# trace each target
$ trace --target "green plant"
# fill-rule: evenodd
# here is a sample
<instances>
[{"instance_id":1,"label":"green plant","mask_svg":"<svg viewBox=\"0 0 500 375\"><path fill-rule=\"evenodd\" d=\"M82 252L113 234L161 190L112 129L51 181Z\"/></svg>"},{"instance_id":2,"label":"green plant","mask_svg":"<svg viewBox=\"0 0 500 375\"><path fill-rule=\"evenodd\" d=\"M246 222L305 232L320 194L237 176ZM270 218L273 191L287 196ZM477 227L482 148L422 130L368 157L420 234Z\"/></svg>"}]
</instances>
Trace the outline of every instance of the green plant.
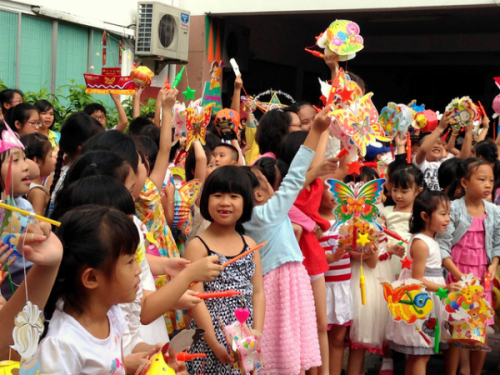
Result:
<instances>
[{"instance_id":1,"label":"green plant","mask_svg":"<svg viewBox=\"0 0 500 375\"><path fill-rule=\"evenodd\" d=\"M144 117L149 113L153 112L154 113L156 109L156 99L150 98L147 99L147 104L141 103L141 105L140 116ZM122 102L123 105L126 113L130 123L131 120L132 122L133 116L133 97L130 97Z\"/></svg>"}]
</instances>

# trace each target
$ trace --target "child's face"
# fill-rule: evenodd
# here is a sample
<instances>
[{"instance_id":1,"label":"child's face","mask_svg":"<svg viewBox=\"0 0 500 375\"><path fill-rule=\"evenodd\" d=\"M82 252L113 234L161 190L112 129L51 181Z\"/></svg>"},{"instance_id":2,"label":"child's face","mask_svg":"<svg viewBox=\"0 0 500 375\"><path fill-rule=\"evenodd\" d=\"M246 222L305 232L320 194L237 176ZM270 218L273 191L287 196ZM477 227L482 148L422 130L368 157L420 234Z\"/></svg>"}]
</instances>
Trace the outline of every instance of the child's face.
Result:
<instances>
[{"instance_id":1,"label":"child's face","mask_svg":"<svg viewBox=\"0 0 500 375\"><path fill-rule=\"evenodd\" d=\"M231 150L225 147L216 147L214 151L213 152L213 156L215 163L215 168L223 166L233 165L237 165L237 162L233 160Z\"/></svg>"},{"instance_id":2,"label":"child's face","mask_svg":"<svg viewBox=\"0 0 500 375\"><path fill-rule=\"evenodd\" d=\"M420 148L421 147L417 144L413 145L412 144L411 150L411 152L412 160L418 152Z\"/></svg>"},{"instance_id":3,"label":"child's face","mask_svg":"<svg viewBox=\"0 0 500 375\"><path fill-rule=\"evenodd\" d=\"M431 150L427 155L427 156L426 160L430 162L434 161L438 161L443 158L444 150L444 145L441 139L439 138L438 138L433 146Z\"/></svg>"},{"instance_id":4,"label":"child's face","mask_svg":"<svg viewBox=\"0 0 500 375\"><path fill-rule=\"evenodd\" d=\"M449 201L442 201L437 208L432 214L431 220L429 224L428 224L431 231L440 233L445 232L450 221L450 205Z\"/></svg>"},{"instance_id":5,"label":"child's face","mask_svg":"<svg viewBox=\"0 0 500 375\"><path fill-rule=\"evenodd\" d=\"M13 193L14 197L24 195L28 193L30 184L31 182L29 172L29 167L27 163L25 158L24 151L19 148L11 148L10 151L10 155L7 155L1 166L1 174L3 182L5 183L7 176L10 159L11 156L13 160L11 170L11 186Z\"/></svg>"},{"instance_id":6,"label":"child's face","mask_svg":"<svg viewBox=\"0 0 500 375\"><path fill-rule=\"evenodd\" d=\"M333 210L335 207L335 201L328 185L324 184L324 189L321 202L321 207Z\"/></svg>"},{"instance_id":7,"label":"child's face","mask_svg":"<svg viewBox=\"0 0 500 375\"><path fill-rule=\"evenodd\" d=\"M98 110L93 113L92 113L91 117L92 117L98 121L104 127L106 127L106 117L105 113L99 110Z\"/></svg>"},{"instance_id":8,"label":"child's face","mask_svg":"<svg viewBox=\"0 0 500 375\"><path fill-rule=\"evenodd\" d=\"M223 225L235 225L237 221L241 218L243 211L244 204L242 195L234 193L216 193L209 196L208 209L210 216L213 220L213 222Z\"/></svg>"},{"instance_id":9,"label":"child's face","mask_svg":"<svg viewBox=\"0 0 500 375\"><path fill-rule=\"evenodd\" d=\"M301 127L301 121L298 115L292 112L290 112L291 118L291 122L289 125L289 133L302 130Z\"/></svg>"},{"instance_id":10,"label":"child's face","mask_svg":"<svg viewBox=\"0 0 500 375\"><path fill-rule=\"evenodd\" d=\"M140 157L139 155L139 160L138 167L136 175L136 182L135 184L133 196L134 200L138 199L143 188L145 184L147 176L147 171L146 167L141 161Z\"/></svg>"},{"instance_id":11,"label":"child's face","mask_svg":"<svg viewBox=\"0 0 500 375\"><path fill-rule=\"evenodd\" d=\"M135 254L133 255L121 255L118 259L116 263L114 274L109 281L106 279L103 284L104 288L109 296L113 299L113 304L124 303L129 303L135 300L139 286L141 269L135 258Z\"/></svg>"},{"instance_id":12,"label":"child's face","mask_svg":"<svg viewBox=\"0 0 500 375\"><path fill-rule=\"evenodd\" d=\"M21 103L23 103L23 99L21 95L20 94L16 92L10 102L5 104L5 106L8 110L9 109L12 107L14 107Z\"/></svg>"},{"instance_id":13,"label":"child's face","mask_svg":"<svg viewBox=\"0 0 500 375\"><path fill-rule=\"evenodd\" d=\"M422 188L418 188L414 185L410 188L405 189L400 186L397 187L393 186L391 190L391 195L396 204L399 209L406 208L412 205L414 201L416 196L422 191Z\"/></svg>"},{"instance_id":14,"label":"child's face","mask_svg":"<svg viewBox=\"0 0 500 375\"><path fill-rule=\"evenodd\" d=\"M303 105L300 109L298 113L301 123L301 129L305 131L310 131L311 128L315 117L316 117L317 113L315 109L310 105Z\"/></svg>"},{"instance_id":15,"label":"child's face","mask_svg":"<svg viewBox=\"0 0 500 375\"><path fill-rule=\"evenodd\" d=\"M26 123L22 124L18 121L15 122L15 128L19 135L30 134L34 133L39 131L40 121L40 117L38 112L34 110L30 112L30 116Z\"/></svg>"},{"instance_id":16,"label":"child's face","mask_svg":"<svg viewBox=\"0 0 500 375\"><path fill-rule=\"evenodd\" d=\"M469 180L462 179L461 182L462 186L466 189L466 195L474 199L488 199L492 192L494 184L494 178L493 171L490 165L485 164L475 168Z\"/></svg>"},{"instance_id":17,"label":"child's face","mask_svg":"<svg viewBox=\"0 0 500 375\"><path fill-rule=\"evenodd\" d=\"M216 167L215 162L215 158L212 154L208 163L207 164L206 179L211 174Z\"/></svg>"},{"instance_id":18,"label":"child's face","mask_svg":"<svg viewBox=\"0 0 500 375\"><path fill-rule=\"evenodd\" d=\"M254 196L256 205L263 205L275 194L273 188L270 184L267 179L262 173L261 171L253 167L251 170L257 178L260 184L260 186L254 189Z\"/></svg>"},{"instance_id":19,"label":"child's face","mask_svg":"<svg viewBox=\"0 0 500 375\"><path fill-rule=\"evenodd\" d=\"M52 156L52 150L49 150L43 160L36 160L35 162L38 166L40 170L40 176L42 177L46 177L50 175L55 169L56 163L53 157Z\"/></svg>"},{"instance_id":20,"label":"child's face","mask_svg":"<svg viewBox=\"0 0 500 375\"><path fill-rule=\"evenodd\" d=\"M40 112L40 120L43 127L47 127L47 128L51 126L54 120L54 110L51 108L46 111L42 112Z\"/></svg>"}]
</instances>

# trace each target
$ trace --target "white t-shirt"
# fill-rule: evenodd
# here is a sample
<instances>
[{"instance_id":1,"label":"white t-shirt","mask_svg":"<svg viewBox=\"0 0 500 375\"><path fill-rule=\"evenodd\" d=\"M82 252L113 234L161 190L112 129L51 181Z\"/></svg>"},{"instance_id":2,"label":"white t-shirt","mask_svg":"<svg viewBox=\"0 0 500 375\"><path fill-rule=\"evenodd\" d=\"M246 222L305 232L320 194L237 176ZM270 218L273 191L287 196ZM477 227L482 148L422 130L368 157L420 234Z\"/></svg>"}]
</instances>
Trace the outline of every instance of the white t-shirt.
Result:
<instances>
[{"instance_id":1,"label":"white t-shirt","mask_svg":"<svg viewBox=\"0 0 500 375\"><path fill-rule=\"evenodd\" d=\"M416 155L413 159L413 163L417 168L421 170L424 175L424 179L426 183L431 190L440 190L439 182L438 177L438 170L441 164L445 161L449 159L455 157L450 153L447 157L443 158L438 161L433 162L429 162L425 159L419 166L416 161Z\"/></svg>"},{"instance_id":2,"label":"white t-shirt","mask_svg":"<svg viewBox=\"0 0 500 375\"><path fill-rule=\"evenodd\" d=\"M77 320L61 310L63 305L60 301L50 322L46 338L41 341L38 351L43 375L59 374L64 375L72 374L95 375L125 375L122 359L122 337L126 324L120 309L117 305L112 307L107 314L110 330L109 336L104 339L99 339L90 334Z\"/></svg>"}]
</instances>

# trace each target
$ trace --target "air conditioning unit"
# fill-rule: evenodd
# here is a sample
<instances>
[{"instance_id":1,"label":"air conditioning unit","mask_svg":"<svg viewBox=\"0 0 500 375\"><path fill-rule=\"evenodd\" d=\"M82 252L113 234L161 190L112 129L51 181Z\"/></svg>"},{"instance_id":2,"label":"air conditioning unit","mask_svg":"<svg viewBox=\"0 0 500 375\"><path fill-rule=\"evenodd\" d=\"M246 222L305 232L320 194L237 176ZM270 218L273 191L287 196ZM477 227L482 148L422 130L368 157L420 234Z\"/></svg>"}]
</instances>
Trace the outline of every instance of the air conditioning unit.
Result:
<instances>
[{"instance_id":1,"label":"air conditioning unit","mask_svg":"<svg viewBox=\"0 0 500 375\"><path fill-rule=\"evenodd\" d=\"M137 30L135 49L135 55L143 57L149 57L165 61L171 63L187 63L188 59L190 21L190 12L158 2L154 2L138 1Z\"/></svg>"}]
</instances>

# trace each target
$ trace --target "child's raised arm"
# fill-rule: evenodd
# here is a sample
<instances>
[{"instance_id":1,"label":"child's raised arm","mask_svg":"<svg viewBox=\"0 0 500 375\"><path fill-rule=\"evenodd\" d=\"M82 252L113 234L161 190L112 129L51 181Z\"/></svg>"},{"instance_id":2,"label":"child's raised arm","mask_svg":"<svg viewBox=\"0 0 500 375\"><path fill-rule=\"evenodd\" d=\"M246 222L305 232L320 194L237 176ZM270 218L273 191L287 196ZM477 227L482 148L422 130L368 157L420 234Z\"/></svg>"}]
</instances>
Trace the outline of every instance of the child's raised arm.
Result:
<instances>
[{"instance_id":1,"label":"child's raised arm","mask_svg":"<svg viewBox=\"0 0 500 375\"><path fill-rule=\"evenodd\" d=\"M196 164L194 174L194 178L200 180L201 184L201 189L198 195L197 199L195 203L198 208L200 204L201 197L203 190L207 172L207 163L208 163L205 151L200 141L196 140L193 144L193 152L195 152L195 156Z\"/></svg>"},{"instance_id":2,"label":"child's raised arm","mask_svg":"<svg viewBox=\"0 0 500 375\"><path fill-rule=\"evenodd\" d=\"M204 329L205 331L204 339L217 357L223 364L231 362L231 359L224 344L219 343L216 337L210 314L204 302L203 301L191 310L192 315L195 320L198 327ZM195 240L190 241L186 249L184 257L192 262L194 262L205 257L207 253L205 248L199 239ZM191 288L197 292L204 292L204 287L202 283L198 283Z\"/></svg>"},{"instance_id":3,"label":"child's raised arm","mask_svg":"<svg viewBox=\"0 0 500 375\"><path fill-rule=\"evenodd\" d=\"M461 159L465 159L471 156L472 145L473 137L473 125L472 120L471 122L466 128L464 139L459 158L460 157Z\"/></svg>"},{"instance_id":4,"label":"child's raised arm","mask_svg":"<svg viewBox=\"0 0 500 375\"><path fill-rule=\"evenodd\" d=\"M261 259L259 251L255 251L253 256L253 260L256 266L254 275L251 280L253 287L252 306L253 304L253 328L261 332L263 331L264 320L265 314L265 298L263 286L262 268ZM245 236L245 240L249 247L253 248L257 245L254 240L247 236Z\"/></svg>"},{"instance_id":5,"label":"child's raised arm","mask_svg":"<svg viewBox=\"0 0 500 375\"><path fill-rule=\"evenodd\" d=\"M139 86L139 87L135 89L135 94L133 102L133 119L140 117L141 96L145 88L144 86Z\"/></svg>"},{"instance_id":6,"label":"child's raised arm","mask_svg":"<svg viewBox=\"0 0 500 375\"><path fill-rule=\"evenodd\" d=\"M234 86L233 99L232 97L231 109L232 109L237 112L238 116L240 113L240 106L241 94L241 90L243 86L243 82L241 76L242 75L238 75L235 80Z\"/></svg>"},{"instance_id":7,"label":"child's raised arm","mask_svg":"<svg viewBox=\"0 0 500 375\"><path fill-rule=\"evenodd\" d=\"M417 165L421 165L425 160L428 154L432 149L435 143L448 127L449 120L448 117L448 113L445 113L442 117L438 126L433 132L425 137L423 142L420 148L415 157L415 161Z\"/></svg>"},{"instance_id":8,"label":"child's raised arm","mask_svg":"<svg viewBox=\"0 0 500 375\"><path fill-rule=\"evenodd\" d=\"M478 134L477 143L478 143L482 141L486 138L489 128L490 121L488 117L484 115L482 123L483 126L479 135Z\"/></svg>"},{"instance_id":9,"label":"child's raised arm","mask_svg":"<svg viewBox=\"0 0 500 375\"><path fill-rule=\"evenodd\" d=\"M160 135L160 141L159 150L154 168L150 175L150 180L155 184L159 191L161 191L165 177L169 164L169 160L171 145L172 128L171 124L172 116L172 109L176 99L178 92L176 88L168 90L163 87L160 91L159 97L161 101L162 109L162 123Z\"/></svg>"},{"instance_id":10,"label":"child's raised arm","mask_svg":"<svg viewBox=\"0 0 500 375\"><path fill-rule=\"evenodd\" d=\"M122 104L120 100L120 96L116 94L110 94L111 97L114 102L118 112L119 120L118 124L117 124L115 129L122 132L125 130L128 124L128 119Z\"/></svg>"}]
</instances>

